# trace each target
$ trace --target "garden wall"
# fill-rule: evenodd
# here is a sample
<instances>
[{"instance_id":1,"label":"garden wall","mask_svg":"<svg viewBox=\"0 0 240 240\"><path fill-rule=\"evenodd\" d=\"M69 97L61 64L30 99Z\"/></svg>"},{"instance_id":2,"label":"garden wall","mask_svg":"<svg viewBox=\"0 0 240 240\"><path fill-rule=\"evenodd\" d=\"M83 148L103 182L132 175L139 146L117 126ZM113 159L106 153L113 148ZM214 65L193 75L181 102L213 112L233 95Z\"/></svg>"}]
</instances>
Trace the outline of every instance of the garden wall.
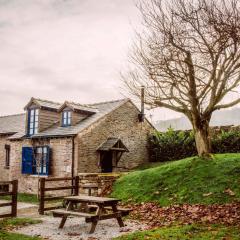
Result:
<instances>
[{"instance_id":1,"label":"garden wall","mask_svg":"<svg viewBox=\"0 0 240 240\"><path fill-rule=\"evenodd\" d=\"M95 184L98 186L98 190L92 190L92 195L99 196L107 196L111 193L113 184L121 175L121 174L112 173L112 174L92 173L81 173L78 175L79 177L80 194L88 194L88 190L87 189L83 189L82 186L88 184Z\"/></svg>"}]
</instances>

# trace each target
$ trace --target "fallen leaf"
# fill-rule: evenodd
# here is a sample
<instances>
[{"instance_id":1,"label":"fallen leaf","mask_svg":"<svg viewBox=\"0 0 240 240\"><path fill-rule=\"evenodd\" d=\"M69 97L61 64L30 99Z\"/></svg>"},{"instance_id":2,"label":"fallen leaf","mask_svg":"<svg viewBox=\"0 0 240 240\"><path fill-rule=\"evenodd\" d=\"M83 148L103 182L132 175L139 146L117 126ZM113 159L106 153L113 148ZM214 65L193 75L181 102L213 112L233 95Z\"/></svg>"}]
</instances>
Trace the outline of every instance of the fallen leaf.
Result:
<instances>
[{"instance_id":1,"label":"fallen leaf","mask_svg":"<svg viewBox=\"0 0 240 240\"><path fill-rule=\"evenodd\" d=\"M210 192L208 193L204 193L203 196L206 197L207 197L213 194L214 193Z\"/></svg>"},{"instance_id":2,"label":"fallen leaf","mask_svg":"<svg viewBox=\"0 0 240 240\"><path fill-rule=\"evenodd\" d=\"M227 189L225 189L224 193L226 193L231 196L235 196L235 193L229 188Z\"/></svg>"}]
</instances>

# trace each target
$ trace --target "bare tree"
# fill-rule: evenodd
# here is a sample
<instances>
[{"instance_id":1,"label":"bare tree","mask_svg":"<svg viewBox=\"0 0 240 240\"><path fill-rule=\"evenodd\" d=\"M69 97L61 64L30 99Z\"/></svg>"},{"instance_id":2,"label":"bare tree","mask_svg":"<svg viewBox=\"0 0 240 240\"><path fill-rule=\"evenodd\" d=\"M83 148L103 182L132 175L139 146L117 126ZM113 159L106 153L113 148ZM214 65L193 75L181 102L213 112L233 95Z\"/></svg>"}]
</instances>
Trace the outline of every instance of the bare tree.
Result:
<instances>
[{"instance_id":1,"label":"bare tree","mask_svg":"<svg viewBox=\"0 0 240 240\"><path fill-rule=\"evenodd\" d=\"M131 54L132 65L130 65L129 71L124 76L124 80L131 93L139 97L139 86L144 85L146 88L146 103L153 107L164 107L185 114L192 124L195 135L196 145L199 156L209 155L211 148L209 133L209 124L213 111L230 107L240 103L240 98L237 97L227 102L226 96L231 92L238 90L240 79L240 8L239 0L168 0L164 1L158 0L142 0L138 5L142 15L144 30L137 34L137 39L134 44Z\"/></svg>"}]
</instances>

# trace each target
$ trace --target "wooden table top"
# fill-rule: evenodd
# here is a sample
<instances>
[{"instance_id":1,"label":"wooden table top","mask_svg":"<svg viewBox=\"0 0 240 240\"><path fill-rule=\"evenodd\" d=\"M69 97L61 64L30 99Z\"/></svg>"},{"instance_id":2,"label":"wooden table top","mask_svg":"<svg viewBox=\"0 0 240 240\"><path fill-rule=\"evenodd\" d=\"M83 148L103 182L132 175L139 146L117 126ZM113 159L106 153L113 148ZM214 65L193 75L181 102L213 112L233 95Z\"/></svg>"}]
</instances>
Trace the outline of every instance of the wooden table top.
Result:
<instances>
[{"instance_id":1,"label":"wooden table top","mask_svg":"<svg viewBox=\"0 0 240 240\"><path fill-rule=\"evenodd\" d=\"M119 199L111 198L101 197L89 196L83 195L80 195L76 196L71 196L63 198L65 199L65 200L82 202L95 203L116 203L120 201Z\"/></svg>"}]
</instances>

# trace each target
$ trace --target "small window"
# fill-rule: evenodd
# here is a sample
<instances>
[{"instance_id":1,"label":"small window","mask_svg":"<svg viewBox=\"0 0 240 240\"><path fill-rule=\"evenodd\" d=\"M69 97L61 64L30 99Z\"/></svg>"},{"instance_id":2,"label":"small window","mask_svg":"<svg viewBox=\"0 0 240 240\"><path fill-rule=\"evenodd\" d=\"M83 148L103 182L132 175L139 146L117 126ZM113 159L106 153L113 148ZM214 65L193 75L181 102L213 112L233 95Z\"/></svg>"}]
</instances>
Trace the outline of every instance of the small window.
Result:
<instances>
[{"instance_id":1,"label":"small window","mask_svg":"<svg viewBox=\"0 0 240 240\"><path fill-rule=\"evenodd\" d=\"M39 109L30 109L28 112L28 135L32 135L38 133L39 117Z\"/></svg>"},{"instance_id":2,"label":"small window","mask_svg":"<svg viewBox=\"0 0 240 240\"><path fill-rule=\"evenodd\" d=\"M10 164L10 145L5 145L5 168L9 168Z\"/></svg>"},{"instance_id":3,"label":"small window","mask_svg":"<svg viewBox=\"0 0 240 240\"><path fill-rule=\"evenodd\" d=\"M64 111L63 114L62 121L62 125L65 126L70 126L72 121L72 112L70 111Z\"/></svg>"}]
</instances>

